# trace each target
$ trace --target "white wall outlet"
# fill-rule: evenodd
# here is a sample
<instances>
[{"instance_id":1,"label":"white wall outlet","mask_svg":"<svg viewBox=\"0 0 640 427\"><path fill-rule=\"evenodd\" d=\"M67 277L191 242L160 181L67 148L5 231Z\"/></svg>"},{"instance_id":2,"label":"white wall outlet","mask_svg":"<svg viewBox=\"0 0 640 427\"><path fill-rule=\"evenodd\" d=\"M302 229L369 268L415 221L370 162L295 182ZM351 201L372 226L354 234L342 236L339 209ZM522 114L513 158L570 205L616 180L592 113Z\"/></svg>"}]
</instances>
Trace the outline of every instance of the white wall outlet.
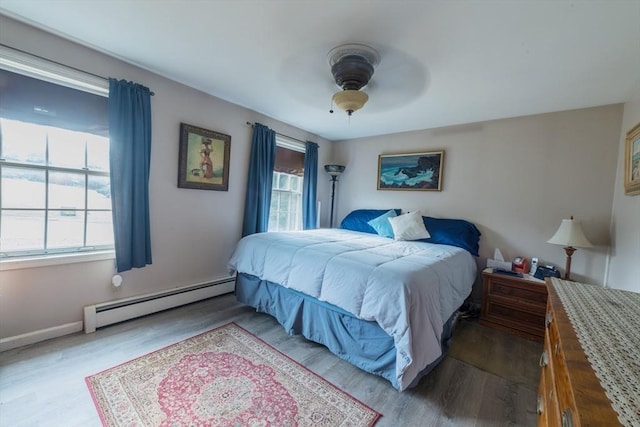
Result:
<instances>
[{"instance_id":1,"label":"white wall outlet","mask_svg":"<svg viewBox=\"0 0 640 427\"><path fill-rule=\"evenodd\" d=\"M123 279L121 275L114 275L112 278L112 285L117 288L121 286Z\"/></svg>"}]
</instances>

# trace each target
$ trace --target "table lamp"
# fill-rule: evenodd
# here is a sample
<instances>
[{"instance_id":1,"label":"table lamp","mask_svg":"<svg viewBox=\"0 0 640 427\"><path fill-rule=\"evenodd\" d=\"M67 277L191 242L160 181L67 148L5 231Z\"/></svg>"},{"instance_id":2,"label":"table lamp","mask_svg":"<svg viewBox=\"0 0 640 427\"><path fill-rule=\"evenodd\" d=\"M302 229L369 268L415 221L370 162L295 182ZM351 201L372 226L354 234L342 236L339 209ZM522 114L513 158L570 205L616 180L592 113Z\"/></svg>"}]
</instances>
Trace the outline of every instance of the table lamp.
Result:
<instances>
[{"instance_id":1,"label":"table lamp","mask_svg":"<svg viewBox=\"0 0 640 427\"><path fill-rule=\"evenodd\" d=\"M563 219L557 231L547 242L552 244L563 245L567 256L565 267L565 275L563 279L570 280L571 257L577 248L588 248L593 247L592 243L587 239L582 228L580 221L574 220L573 216L569 219Z\"/></svg>"}]
</instances>

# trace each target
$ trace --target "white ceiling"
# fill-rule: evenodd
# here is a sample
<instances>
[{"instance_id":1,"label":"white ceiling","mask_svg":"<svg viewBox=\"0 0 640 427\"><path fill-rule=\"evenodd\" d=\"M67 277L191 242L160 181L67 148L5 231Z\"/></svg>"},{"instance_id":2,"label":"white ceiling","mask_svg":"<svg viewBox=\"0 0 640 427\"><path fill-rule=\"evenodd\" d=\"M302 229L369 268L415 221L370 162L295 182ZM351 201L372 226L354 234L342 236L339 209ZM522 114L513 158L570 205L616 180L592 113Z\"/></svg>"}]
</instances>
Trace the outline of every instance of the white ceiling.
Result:
<instances>
[{"instance_id":1,"label":"white ceiling","mask_svg":"<svg viewBox=\"0 0 640 427\"><path fill-rule=\"evenodd\" d=\"M332 140L338 140L624 102L640 87L640 0L508 1L479 1L242 0L0 0L0 12L114 56L171 79ZM332 79L326 56L330 49L344 43L365 43L379 50L382 59L365 91L369 92L370 101L349 120L344 112L329 113L332 93L339 90Z\"/></svg>"}]
</instances>

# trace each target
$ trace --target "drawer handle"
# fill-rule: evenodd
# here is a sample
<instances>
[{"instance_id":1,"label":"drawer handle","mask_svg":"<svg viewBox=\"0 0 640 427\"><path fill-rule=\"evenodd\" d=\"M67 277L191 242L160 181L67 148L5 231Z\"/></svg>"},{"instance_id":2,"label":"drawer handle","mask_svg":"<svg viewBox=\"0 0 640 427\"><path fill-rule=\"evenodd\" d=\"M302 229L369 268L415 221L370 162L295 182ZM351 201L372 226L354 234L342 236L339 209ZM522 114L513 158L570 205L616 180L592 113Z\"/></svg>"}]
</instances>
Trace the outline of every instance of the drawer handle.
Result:
<instances>
[{"instance_id":1,"label":"drawer handle","mask_svg":"<svg viewBox=\"0 0 640 427\"><path fill-rule=\"evenodd\" d=\"M548 365L548 356L545 349L545 351L542 352L539 362L539 366L544 368L545 367Z\"/></svg>"},{"instance_id":2,"label":"drawer handle","mask_svg":"<svg viewBox=\"0 0 640 427\"><path fill-rule=\"evenodd\" d=\"M562 421L561 423L562 427L573 427L573 422L571 412L572 411L568 408L562 412Z\"/></svg>"},{"instance_id":3,"label":"drawer handle","mask_svg":"<svg viewBox=\"0 0 640 427\"><path fill-rule=\"evenodd\" d=\"M559 348L559 344L557 342L554 347L554 355L557 355L558 353Z\"/></svg>"},{"instance_id":4,"label":"drawer handle","mask_svg":"<svg viewBox=\"0 0 640 427\"><path fill-rule=\"evenodd\" d=\"M551 325L553 318L553 316L551 312L547 312L545 317L545 321L546 327L550 327L548 326Z\"/></svg>"},{"instance_id":5,"label":"drawer handle","mask_svg":"<svg viewBox=\"0 0 640 427\"><path fill-rule=\"evenodd\" d=\"M537 413L538 415L542 415L544 411L544 407L543 400L541 396L538 396L537 401Z\"/></svg>"}]
</instances>

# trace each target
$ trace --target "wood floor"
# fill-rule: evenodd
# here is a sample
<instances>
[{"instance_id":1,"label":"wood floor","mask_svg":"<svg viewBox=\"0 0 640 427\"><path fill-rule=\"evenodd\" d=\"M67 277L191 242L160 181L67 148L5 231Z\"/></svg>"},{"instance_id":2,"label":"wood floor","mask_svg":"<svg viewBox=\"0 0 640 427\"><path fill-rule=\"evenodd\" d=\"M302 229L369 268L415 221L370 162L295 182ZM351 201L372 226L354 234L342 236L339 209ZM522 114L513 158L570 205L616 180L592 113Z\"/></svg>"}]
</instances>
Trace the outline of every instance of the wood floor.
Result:
<instances>
[{"instance_id":1,"label":"wood floor","mask_svg":"<svg viewBox=\"0 0 640 427\"><path fill-rule=\"evenodd\" d=\"M531 366L529 378L506 378L487 372L453 357L449 356L414 389L399 393L385 380L362 371L334 356L323 347L297 336L289 337L275 320L235 301L235 297L230 294L104 328L92 334L80 333L0 353L0 427L38 426L47 427L100 426L100 420L84 381L85 377L202 332L232 321L255 334L276 348L381 413L377 426L534 426L536 422L536 368ZM474 324L483 335L492 337L490 342L510 342L508 346L498 345L487 354L509 360L512 354L526 353L526 357L517 357L528 365L539 355L538 347L515 337ZM468 331L460 336L475 346L486 345L463 337L476 335ZM458 340L456 346L465 345ZM488 349L477 347L486 353Z\"/></svg>"}]
</instances>

